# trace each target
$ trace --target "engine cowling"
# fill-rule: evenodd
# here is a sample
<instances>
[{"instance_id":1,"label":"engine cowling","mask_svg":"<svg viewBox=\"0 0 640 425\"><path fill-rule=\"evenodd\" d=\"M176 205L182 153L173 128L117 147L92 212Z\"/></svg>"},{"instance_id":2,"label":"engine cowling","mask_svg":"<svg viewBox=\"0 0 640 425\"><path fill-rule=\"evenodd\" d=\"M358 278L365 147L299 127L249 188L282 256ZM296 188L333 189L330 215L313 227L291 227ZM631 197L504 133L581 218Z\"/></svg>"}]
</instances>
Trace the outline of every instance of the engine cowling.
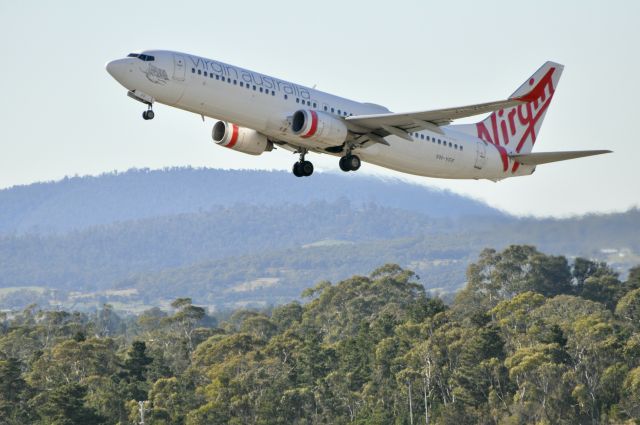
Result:
<instances>
[{"instance_id":1,"label":"engine cowling","mask_svg":"<svg viewBox=\"0 0 640 425\"><path fill-rule=\"evenodd\" d=\"M338 146L344 143L348 134L348 130L346 125L343 120L334 116L320 111L310 110L298 110L293 115L292 124L291 128L293 133L301 138L310 140L324 144L328 146Z\"/></svg>"},{"instance_id":2,"label":"engine cowling","mask_svg":"<svg viewBox=\"0 0 640 425\"><path fill-rule=\"evenodd\" d=\"M234 150L253 155L259 155L266 151L271 151L274 145L268 140L266 136L254 130L223 121L219 121L213 126L212 135L213 141L217 144Z\"/></svg>"}]
</instances>

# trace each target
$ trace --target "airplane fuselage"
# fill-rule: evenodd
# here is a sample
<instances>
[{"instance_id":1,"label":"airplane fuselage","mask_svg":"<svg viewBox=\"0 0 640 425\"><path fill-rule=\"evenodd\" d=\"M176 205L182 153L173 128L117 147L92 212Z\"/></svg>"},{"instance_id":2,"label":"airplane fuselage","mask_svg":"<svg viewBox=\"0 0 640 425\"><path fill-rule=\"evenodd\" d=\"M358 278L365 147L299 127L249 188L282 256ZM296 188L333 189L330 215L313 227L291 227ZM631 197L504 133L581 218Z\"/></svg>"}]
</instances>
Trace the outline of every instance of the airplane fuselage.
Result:
<instances>
[{"instance_id":1,"label":"airplane fuselage","mask_svg":"<svg viewBox=\"0 0 640 425\"><path fill-rule=\"evenodd\" d=\"M381 114L391 112L380 105L358 102L210 59L179 52L155 50L141 53L145 58L129 57L110 62L106 67L114 78L130 91L151 97L153 101L255 130L274 142L290 149L305 148L312 152L326 153L338 156L342 154L335 146L325 145L296 135L291 129L291 118L294 112L303 109L319 111L339 117ZM352 151L364 161L401 172L420 176L456 179L489 179L495 181L514 176L529 175L535 170L535 166L520 166L514 171L505 172L505 152L500 152L500 147L472 135L457 131L454 126L441 126L434 131L426 130L408 133L413 141L393 135L383 137L387 144L373 143L365 147L357 146Z\"/></svg>"}]
</instances>

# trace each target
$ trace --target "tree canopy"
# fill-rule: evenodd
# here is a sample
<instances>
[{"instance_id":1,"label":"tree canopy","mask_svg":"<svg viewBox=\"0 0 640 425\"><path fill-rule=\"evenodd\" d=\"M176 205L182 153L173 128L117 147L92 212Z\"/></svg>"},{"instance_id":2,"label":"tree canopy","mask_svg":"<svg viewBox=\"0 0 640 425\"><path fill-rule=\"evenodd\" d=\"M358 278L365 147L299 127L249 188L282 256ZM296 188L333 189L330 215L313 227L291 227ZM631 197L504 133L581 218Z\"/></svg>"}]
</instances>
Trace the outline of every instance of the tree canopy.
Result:
<instances>
[{"instance_id":1,"label":"tree canopy","mask_svg":"<svg viewBox=\"0 0 640 425\"><path fill-rule=\"evenodd\" d=\"M261 310L239 310L214 317L187 297L176 299L167 310L151 309L135 317L122 317L108 304L92 314L61 311L43 311L34 306L0 316L0 424L139 424L144 416L144 424L466 424L576 424L637 423L640 413L640 287L636 268L624 282L604 263L545 254L530 246L511 246L502 251L486 250L468 268L468 284L449 305L427 295L421 282L427 278L394 264L383 265L367 275L358 275L333 283L325 280L303 293L303 303L295 302Z\"/></svg>"}]
</instances>

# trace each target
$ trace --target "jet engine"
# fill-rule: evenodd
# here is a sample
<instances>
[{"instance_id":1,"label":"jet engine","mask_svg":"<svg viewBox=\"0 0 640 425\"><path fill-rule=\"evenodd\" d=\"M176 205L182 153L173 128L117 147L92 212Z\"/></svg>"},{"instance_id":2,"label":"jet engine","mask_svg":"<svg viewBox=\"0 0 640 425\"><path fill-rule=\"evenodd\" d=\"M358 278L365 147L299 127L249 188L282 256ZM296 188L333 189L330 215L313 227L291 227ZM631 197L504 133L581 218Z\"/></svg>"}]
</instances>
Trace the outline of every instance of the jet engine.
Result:
<instances>
[{"instance_id":1,"label":"jet engine","mask_svg":"<svg viewBox=\"0 0 640 425\"><path fill-rule=\"evenodd\" d=\"M347 126L343 120L334 116L320 111L312 110L298 110L293 115L292 124L291 128L293 133L299 137L320 143L329 146L338 146L343 144L347 138L348 132Z\"/></svg>"},{"instance_id":2,"label":"jet engine","mask_svg":"<svg viewBox=\"0 0 640 425\"><path fill-rule=\"evenodd\" d=\"M271 151L274 145L268 140L266 136L252 129L238 126L234 124L222 121L218 121L214 126L212 132L213 141L217 144L234 150L253 155L259 155L266 151Z\"/></svg>"}]
</instances>

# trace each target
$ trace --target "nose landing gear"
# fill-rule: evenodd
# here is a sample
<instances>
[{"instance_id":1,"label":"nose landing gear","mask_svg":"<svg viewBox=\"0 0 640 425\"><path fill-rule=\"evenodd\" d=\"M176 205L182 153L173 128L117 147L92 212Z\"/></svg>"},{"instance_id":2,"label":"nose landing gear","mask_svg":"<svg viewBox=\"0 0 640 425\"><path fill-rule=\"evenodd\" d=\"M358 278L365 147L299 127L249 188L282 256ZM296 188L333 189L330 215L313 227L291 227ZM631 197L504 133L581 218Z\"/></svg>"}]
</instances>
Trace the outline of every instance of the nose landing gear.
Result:
<instances>
[{"instance_id":1,"label":"nose landing gear","mask_svg":"<svg viewBox=\"0 0 640 425\"><path fill-rule=\"evenodd\" d=\"M127 96L128 96L142 103L146 104L148 109L142 113L142 118L145 120L149 120L153 119L155 115L152 109L155 101L153 97L142 92L137 90L127 91Z\"/></svg>"},{"instance_id":2,"label":"nose landing gear","mask_svg":"<svg viewBox=\"0 0 640 425\"><path fill-rule=\"evenodd\" d=\"M152 105L150 104L149 103L148 110L143 112L142 115L143 119L146 120L152 120L155 116L154 112L152 109Z\"/></svg>"},{"instance_id":3,"label":"nose landing gear","mask_svg":"<svg viewBox=\"0 0 640 425\"><path fill-rule=\"evenodd\" d=\"M307 177L312 175L314 170L314 166L310 161L306 161L305 157L308 151L306 149L302 149L299 151L300 155L300 160L294 164L292 170L293 174L297 177Z\"/></svg>"}]
</instances>

